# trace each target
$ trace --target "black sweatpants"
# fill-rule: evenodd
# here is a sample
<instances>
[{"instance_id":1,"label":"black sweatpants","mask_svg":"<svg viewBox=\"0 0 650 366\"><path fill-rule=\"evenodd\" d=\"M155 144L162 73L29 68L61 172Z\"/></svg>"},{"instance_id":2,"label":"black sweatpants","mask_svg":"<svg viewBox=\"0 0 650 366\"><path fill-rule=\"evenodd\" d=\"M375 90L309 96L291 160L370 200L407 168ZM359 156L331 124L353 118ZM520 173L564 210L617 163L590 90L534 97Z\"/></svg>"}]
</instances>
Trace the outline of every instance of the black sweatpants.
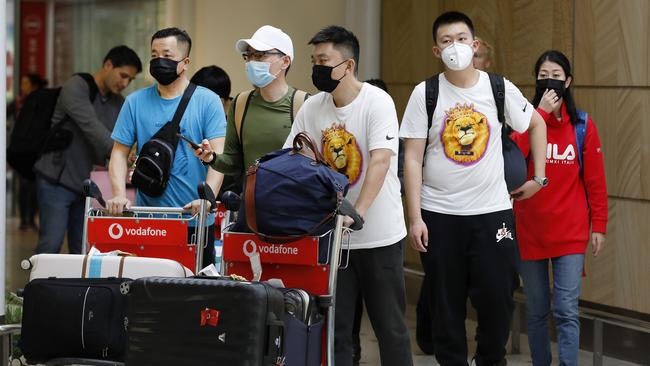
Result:
<instances>
[{"instance_id":1,"label":"black sweatpants","mask_svg":"<svg viewBox=\"0 0 650 366\"><path fill-rule=\"evenodd\" d=\"M362 294L368 316L378 341L381 362L382 366L409 366L413 365L408 330L405 323L405 286L404 282L402 241L395 244L379 248L350 250L349 258L349 264L347 268L339 270L338 274L335 307L336 311L335 328L335 362L337 366L352 366L352 334L358 293Z\"/></svg>"},{"instance_id":2,"label":"black sweatpants","mask_svg":"<svg viewBox=\"0 0 650 366\"><path fill-rule=\"evenodd\" d=\"M429 244L427 253L421 253L422 264L430 280L431 313L433 317L433 330L436 357L441 366L467 366L467 345L465 328L466 310L466 303L468 295L477 313L479 326L481 330L477 338L478 346L476 356L478 365L493 365L504 360L514 304L512 296L515 286L517 274L515 264L516 247L514 219L512 209L482 215L464 216L448 215L422 210L422 217L427 226L429 235Z\"/></svg>"}]
</instances>

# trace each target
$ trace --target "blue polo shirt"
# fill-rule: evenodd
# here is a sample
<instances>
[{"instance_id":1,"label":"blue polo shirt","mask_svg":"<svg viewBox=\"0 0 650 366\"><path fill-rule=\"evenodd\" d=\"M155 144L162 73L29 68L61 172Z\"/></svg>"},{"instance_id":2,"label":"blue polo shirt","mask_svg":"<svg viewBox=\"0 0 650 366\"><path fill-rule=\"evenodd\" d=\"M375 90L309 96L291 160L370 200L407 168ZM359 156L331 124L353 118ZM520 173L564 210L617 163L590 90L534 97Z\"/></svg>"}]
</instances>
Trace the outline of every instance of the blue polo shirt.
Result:
<instances>
[{"instance_id":1,"label":"blue polo shirt","mask_svg":"<svg viewBox=\"0 0 650 366\"><path fill-rule=\"evenodd\" d=\"M127 146L137 143L138 154L143 145L165 124L171 120L183 95L170 99L165 99L160 96L156 84L137 91L128 96L120 112L111 137L114 141ZM138 191L136 197L136 205L140 206L161 207L181 207L198 198L197 184L206 179L208 168L194 155L192 150L182 139L177 147L168 185L163 195L156 197L150 197ZM212 139L225 136L226 128L226 120L222 104L218 96L208 89L198 86L191 98L180 123L180 132L196 143L200 143L204 139ZM212 215L207 224L214 223Z\"/></svg>"}]
</instances>

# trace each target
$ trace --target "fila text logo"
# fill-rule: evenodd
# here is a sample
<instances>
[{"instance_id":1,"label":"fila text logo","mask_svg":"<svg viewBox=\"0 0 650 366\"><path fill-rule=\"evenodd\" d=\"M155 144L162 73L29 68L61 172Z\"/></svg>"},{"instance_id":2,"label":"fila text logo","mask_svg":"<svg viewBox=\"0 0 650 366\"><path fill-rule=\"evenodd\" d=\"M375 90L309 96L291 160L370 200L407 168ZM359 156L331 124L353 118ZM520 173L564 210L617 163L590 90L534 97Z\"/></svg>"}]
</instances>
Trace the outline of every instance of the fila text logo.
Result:
<instances>
[{"instance_id":1,"label":"fila text logo","mask_svg":"<svg viewBox=\"0 0 650 366\"><path fill-rule=\"evenodd\" d=\"M568 145L562 154L559 154L559 148L557 144L547 143L547 149L546 158L556 160L568 160L572 161L576 159L576 154L573 145L571 144Z\"/></svg>"}]
</instances>

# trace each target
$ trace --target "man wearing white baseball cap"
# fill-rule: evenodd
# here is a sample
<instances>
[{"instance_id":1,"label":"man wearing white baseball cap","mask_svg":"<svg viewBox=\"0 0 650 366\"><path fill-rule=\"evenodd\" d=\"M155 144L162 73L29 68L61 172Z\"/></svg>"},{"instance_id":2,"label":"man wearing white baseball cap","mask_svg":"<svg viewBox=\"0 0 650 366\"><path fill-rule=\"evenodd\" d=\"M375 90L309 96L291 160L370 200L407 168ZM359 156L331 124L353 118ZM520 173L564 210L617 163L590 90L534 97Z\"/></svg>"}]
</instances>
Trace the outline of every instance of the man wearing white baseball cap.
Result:
<instances>
[{"instance_id":1,"label":"man wearing white baseball cap","mask_svg":"<svg viewBox=\"0 0 650 366\"><path fill-rule=\"evenodd\" d=\"M291 87L285 79L294 56L292 39L280 29L269 25L264 25L255 32L251 38L237 40L235 48L244 58L246 75L255 88L241 93L235 97L228 113L226 140L223 154L216 155L204 140L202 144L202 152L197 151L197 155L216 170L225 174L242 176L248 166L254 163L257 158L271 151L281 148L290 131L295 115L309 94Z\"/></svg>"}]
</instances>

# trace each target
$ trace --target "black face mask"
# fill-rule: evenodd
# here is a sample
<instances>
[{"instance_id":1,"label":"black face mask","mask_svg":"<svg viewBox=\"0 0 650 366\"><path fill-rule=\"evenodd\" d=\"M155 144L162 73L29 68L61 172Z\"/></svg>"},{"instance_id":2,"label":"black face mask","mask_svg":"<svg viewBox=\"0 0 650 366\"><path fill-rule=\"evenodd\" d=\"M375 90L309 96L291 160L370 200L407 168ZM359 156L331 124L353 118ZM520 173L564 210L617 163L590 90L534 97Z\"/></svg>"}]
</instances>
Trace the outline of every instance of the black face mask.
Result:
<instances>
[{"instance_id":1,"label":"black face mask","mask_svg":"<svg viewBox=\"0 0 650 366\"><path fill-rule=\"evenodd\" d=\"M333 92L337 87L341 80L345 75L345 74L339 79L332 79L331 76L333 69L339 66L348 60L346 60L334 66L313 65L312 72L312 81L314 85L319 91L323 91L329 93Z\"/></svg>"},{"instance_id":2,"label":"black face mask","mask_svg":"<svg viewBox=\"0 0 650 366\"><path fill-rule=\"evenodd\" d=\"M179 76L176 71L179 62L182 61L177 61L166 58L159 57L150 60L150 74L156 79L158 83L165 86L170 84L174 82Z\"/></svg>"},{"instance_id":3,"label":"black face mask","mask_svg":"<svg viewBox=\"0 0 650 366\"><path fill-rule=\"evenodd\" d=\"M546 89L554 90L557 96L561 98L564 96L565 90L565 80L560 80L548 78L549 79L538 79L536 82L536 91L538 95L543 95Z\"/></svg>"}]
</instances>

